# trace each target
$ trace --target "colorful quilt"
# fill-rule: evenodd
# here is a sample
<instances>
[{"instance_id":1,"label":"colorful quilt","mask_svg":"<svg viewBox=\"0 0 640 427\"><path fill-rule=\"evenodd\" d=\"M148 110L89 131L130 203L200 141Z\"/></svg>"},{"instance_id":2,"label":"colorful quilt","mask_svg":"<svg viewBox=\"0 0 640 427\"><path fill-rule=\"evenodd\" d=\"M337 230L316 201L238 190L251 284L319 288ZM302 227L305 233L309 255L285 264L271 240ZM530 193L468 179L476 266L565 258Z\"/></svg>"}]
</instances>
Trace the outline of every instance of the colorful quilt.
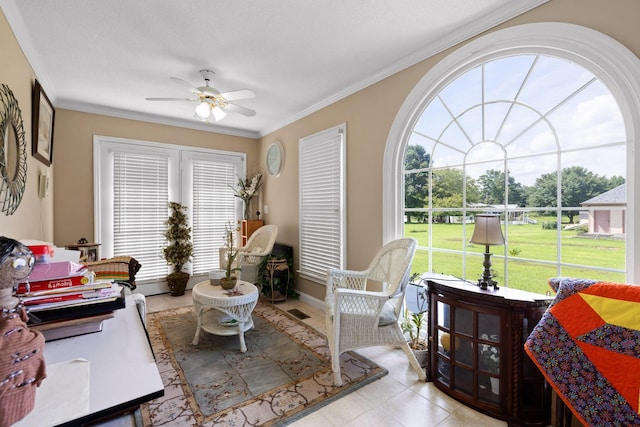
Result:
<instances>
[{"instance_id":1,"label":"colorful quilt","mask_svg":"<svg viewBox=\"0 0 640 427\"><path fill-rule=\"evenodd\" d=\"M589 426L640 426L639 406L640 394L640 286L620 283L609 283L592 280L567 278L555 278L550 280L550 285L557 294L555 299L525 342L526 351L567 406L582 423Z\"/></svg>"}]
</instances>

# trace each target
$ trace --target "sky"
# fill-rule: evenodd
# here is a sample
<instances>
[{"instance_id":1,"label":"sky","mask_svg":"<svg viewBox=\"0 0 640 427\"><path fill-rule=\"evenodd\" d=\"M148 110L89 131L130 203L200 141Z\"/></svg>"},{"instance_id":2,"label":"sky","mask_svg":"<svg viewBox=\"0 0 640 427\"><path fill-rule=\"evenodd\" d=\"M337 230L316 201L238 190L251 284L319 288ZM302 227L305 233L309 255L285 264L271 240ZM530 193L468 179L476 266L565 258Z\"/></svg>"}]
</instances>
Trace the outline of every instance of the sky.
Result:
<instances>
[{"instance_id":1,"label":"sky","mask_svg":"<svg viewBox=\"0 0 640 427\"><path fill-rule=\"evenodd\" d=\"M539 55L518 55L493 60L466 72L452 81L427 105L415 127L409 143L422 145L432 156L434 167L467 165L466 174L476 179L488 169L502 170L506 157L508 169L517 182L529 186L543 173L556 172L560 160L560 169L578 165L605 177L626 176L626 135L620 109L608 88L592 73L581 66L561 58Z\"/></svg>"}]
</instances>

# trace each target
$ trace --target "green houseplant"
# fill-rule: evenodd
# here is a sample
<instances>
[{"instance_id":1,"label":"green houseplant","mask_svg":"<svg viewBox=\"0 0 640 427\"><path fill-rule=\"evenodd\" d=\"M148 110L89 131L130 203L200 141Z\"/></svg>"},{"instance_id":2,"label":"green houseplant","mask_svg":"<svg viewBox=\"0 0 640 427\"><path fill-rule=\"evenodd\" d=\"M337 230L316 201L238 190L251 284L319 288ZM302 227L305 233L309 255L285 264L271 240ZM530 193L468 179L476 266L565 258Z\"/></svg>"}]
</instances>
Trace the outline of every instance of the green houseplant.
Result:
<instances>
[{"instance_id":1,"label":"green houseplant","mask_svg":"<svg viewBox=\"0 0 640 427\"><path fill-rule=\"evenodd\" d=\"M172 296L179 296L184 294L190 275L190 274L181 270L190 260L193 253L193 246L191 240L191 229L188 224L188 220L186 212L186 206L176 202L169 202L170 216L165 222L166 228L164 235L167 241L167 245L163 250L163 255L165 259L173 268L173 272L166 276L166 277Z\"/></svg>"},{"instance_id":2,"label":"green houseplant","mask_svg":"<svg viewBox=\"0 0 640 427\"><path fill-rule=\"evenodd\" d=\"M408 338L408 343L416 358L422 367L426 367L428 362L428 343L421 335L421 331L425 331L427 324L427 312L413 313L405 308L403 319L401 323L401 328L403 332Z\"/></svg>"}]
</instances>

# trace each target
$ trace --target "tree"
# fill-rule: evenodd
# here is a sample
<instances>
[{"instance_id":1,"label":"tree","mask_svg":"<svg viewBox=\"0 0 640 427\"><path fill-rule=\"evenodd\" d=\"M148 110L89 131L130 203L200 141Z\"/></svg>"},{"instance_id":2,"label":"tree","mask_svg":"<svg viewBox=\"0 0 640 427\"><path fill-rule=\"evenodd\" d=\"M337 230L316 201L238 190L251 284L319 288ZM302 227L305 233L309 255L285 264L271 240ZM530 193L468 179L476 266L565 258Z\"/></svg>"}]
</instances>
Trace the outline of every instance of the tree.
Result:
<instances>
[{"instance_id":1,"label":"tree","mask_svg":"<svg viewBox=\"0 0 640 427\"><path fill-rule=\"evenodd\" d=\"M432 174L433 178L432 189L432 197L442 199L453 196L458 195L462 196L462 192L464 179L463 172L459 169L453 169L442 169L434 170ZM467 177L466 180L466 199L467 203L473 203L478 202L480 198L480 194L474 179ZM460 203L460 208L463 206Z\"/></svg>"},{"instance_id":2,"label":"tree","mask_svg":"<svg viewBox=\"0 0 640 427\"><path fill-rule=\"evenodd\" d=\"M405 208L422 208L426 206L426 201L428 194L428 173L426 170L430 165L430 154L426 153L424 147L417 145L408 145L405 157L405 171L426 169L425 171L414 173L405 174ZM422 218L425 214L412 212L407 214L407 219L410 223L413 216Z\"/></svg>"},{"instance_id":3,"label":"tree","mask_svg":"<svg viewBox=\"0 0 640 427\"><path fill-rule=\"evenodd\" d=\"M561 202L563 207L579 207L581 203L606 191L619 185L621 177L614 177L610 179L596 174L580 166L572 166L574 167L564 168L561 175L562 179L561 186L562 195ZM528 197L528 202L529 206L547 207L553 207L557 206L557 172L551 172L540 176L530 190ZM574 217L580 213L576 210L572 211L565 211L564 214L568 216L570 225L574 223Z\"/></svg>"},{"instance_id":4,"label":"tree","mask_svg":"<svg viewBox=\"0 0 640 427\"><path fill-rule=\"evenodd\" d=\"M526 188L520 183L516 182L514 178L509 173L508 180L508 200L505 200L505 172L491 169L487 171L477 179L477 183L480 193L480 202L487 204L515 204L522 206L526 206Z\"/></svg>"}]
</instances>

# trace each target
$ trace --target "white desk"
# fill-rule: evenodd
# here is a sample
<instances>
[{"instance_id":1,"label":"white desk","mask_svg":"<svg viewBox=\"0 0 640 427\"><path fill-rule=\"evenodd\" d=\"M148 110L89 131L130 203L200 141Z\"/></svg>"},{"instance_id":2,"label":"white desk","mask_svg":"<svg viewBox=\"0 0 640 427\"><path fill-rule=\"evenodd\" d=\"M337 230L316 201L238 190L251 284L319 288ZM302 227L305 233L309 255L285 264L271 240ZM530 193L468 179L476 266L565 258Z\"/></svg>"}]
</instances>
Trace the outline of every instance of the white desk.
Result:
<instances>
[{"instance_id":1,"label":"white desk","mask_svg":"<svg viewBox=\"0 0 640 427\"><path fill-rule=\"evenodd\" d=\"M132 297L128 296L126 300L126 308L115 311L115 317L104 321L103 331L45 343L45 361L47 365L79 358L83 358L89 361L89 414L63 422L61 426L76 426L133 408L145 402L164 395L164 387L146 333ZM38 404L28 416L37 415Z\"/></svg>"}]
</instances>

